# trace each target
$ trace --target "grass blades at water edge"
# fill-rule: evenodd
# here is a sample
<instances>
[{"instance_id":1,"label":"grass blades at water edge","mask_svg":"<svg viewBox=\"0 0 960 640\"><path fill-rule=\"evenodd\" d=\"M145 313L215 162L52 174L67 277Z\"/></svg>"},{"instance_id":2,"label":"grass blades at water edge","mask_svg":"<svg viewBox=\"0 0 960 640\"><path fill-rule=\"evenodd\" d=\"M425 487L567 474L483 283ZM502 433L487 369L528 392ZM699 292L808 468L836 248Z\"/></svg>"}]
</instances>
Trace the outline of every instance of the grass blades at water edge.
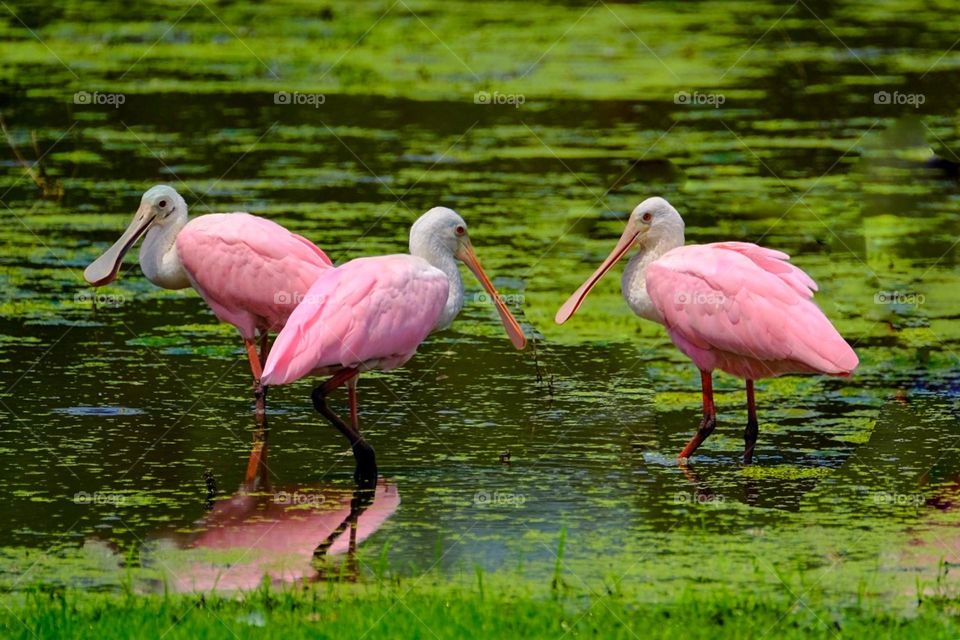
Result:
<instances>
[{"instance_id":1,"label":"grass blades at water edge","mask_svg":"<svg viewBox=\"0 0 960 640\"><path fill-rule=\"evenodd\" d=\"M621 593L577 594L536 593L487 577L487 588L413 579L372 586L327 583L283 589L265 587L236 596L204 594L137 594L131 591L103 593L76 590L36 591L7 595L0 616L0 637L22 639L62 637L100 639L136 637L193 638L433 638L488 637L537 638L581 637L628 638L804 637L943 638L960 636L960 619L956 614L956 601L924 602L914 614L896 614L877 606L837 608L789 597L771 596L754 597L725 594L685 597L670 603L644 603Z\"/></svg>"}]
</instances>

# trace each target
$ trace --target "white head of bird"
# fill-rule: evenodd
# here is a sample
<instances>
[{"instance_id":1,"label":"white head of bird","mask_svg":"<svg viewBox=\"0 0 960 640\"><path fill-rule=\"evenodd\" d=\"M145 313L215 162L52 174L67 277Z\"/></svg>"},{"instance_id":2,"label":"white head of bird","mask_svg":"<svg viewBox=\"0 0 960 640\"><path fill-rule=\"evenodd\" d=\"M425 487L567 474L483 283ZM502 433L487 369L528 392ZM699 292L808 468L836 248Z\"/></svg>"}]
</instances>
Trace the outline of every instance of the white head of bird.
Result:
<instances>
[{"instance_id":1,"label":"white head of bird","mask_svg":"<svg viewBox=\"0 0 960 640\"><path fill-rule=\"evenodd\" d=\"M446 307L437 324L438 330L447 327L462 309L464 300L464 288L456 260L463 262L477 278L494 304L510 339L517 349L524 349L526 339L519 325L510 312L481 266L471 242L466 223L460 215L447 207L434 207L415 221L410 230L409 247L411 255L421 258L444 273L449 281L449 292Z\"/></svg>"},{"instance_id":2,"label":"white head of bird","mask_svg":"<svg viewBox=\"0 0 960 640\"><path fill-rule=\"evenodd\" d=\"M179 289L191 286L177 254L175 244L176 236L189 219L186 202L175 189L166 185L156 185L144 193L139 207L133 219L120 238L84 271L84 278L93 286L101 286L113 281L116 277L126 253L138 240L146 234L139 256L140 265L146 277L157 286L170 289Z\"/></svg>"},{"instance_id":3,"label":"white head of bird","mask_svg":"<svg viewBox=\"0 0 960 640\"><path fill-rule=\"evenodd\" d=\"M608 271L636 245L641 248L630 260L621 280L621 289L624 297L634 312L644 318L658 322L663 322L646 293L645 274L647 266L667 252L684 244L684 223L682 217L668 201L660 197L651 197L636 206L630 215L623 233L613 249L597 270L573 293L558 311L555 317L556 324L562 324L577 311L591 290Z\"/></svg>"}]
</instances>

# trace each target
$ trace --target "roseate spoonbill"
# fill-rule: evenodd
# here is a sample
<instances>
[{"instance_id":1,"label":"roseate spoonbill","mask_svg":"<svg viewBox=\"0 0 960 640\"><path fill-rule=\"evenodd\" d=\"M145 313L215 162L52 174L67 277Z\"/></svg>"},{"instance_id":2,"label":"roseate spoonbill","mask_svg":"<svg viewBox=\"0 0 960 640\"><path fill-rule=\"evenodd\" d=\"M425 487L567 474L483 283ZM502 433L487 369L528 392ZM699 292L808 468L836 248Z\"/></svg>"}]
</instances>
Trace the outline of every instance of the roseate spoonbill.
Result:
<instances>
[{"instance_id":1,"label":"roseate spoonbill","mask_svg":"<svg viewBox=\"0 0 960 640\"><path fill-rule=\"evenodd\" d=\"M360 434L355 385L359 373L370 369L388 370L401 366L415 354L417 348L430 333L448 327L463 307L464 291L456 260L464 262L487 291L514 346L523 350L527 339L482 268L473 249L464 220L449 208L435 207L424 214L410 227L409 253L356 259L323 273L311 287L274 342L261 377L264 385L288 384L314 371L332 376L312 392L313 407L349 439L357 464L355 478L359 486L372 486L377 476L374 451ZM345 424L327 404L328 393L347 383L350 394L351 425Z\"/></svg>"},{"instance_id":2,"label":"roseate spoonbill","mask_svg":"<svg viewBox=\"0 0 960 640\"><path fill-rule=\"evenodd\" d=\"M745 432L744 463L751 463L758 432L754 388L757 379L795 373L815 373L846 377L859 365L857 356L811 299L818 286L806 273L789 263L789 255L750 243L731 242L684 246L684 223L677 210L661 197L651 197L634 208L618 243L600 266L559 309L554 320L560 325L573 315L602 276L635 245L641 248L630 260L622 276L622 294L635 314L665 326L674 344L696 364L701 375L704 414L699 428L678 457L686 460L715 429L716 417L712 388L712 373L716 368L746 381L748 420Z\"/></svg>"},{"instance_id":3,"label":"roseate spoonbill","mask_svg":"<svg viewBox=\"0 0 960 640\"><path fill-rule=\"evenodd\" d=\"M244 481L235 495L215 501L209 514L194 526L190 534L173 538L176 543L187 550L183 556L177 555L170 581L176 591L190 591L254 589L267 576L273 581L292 583L323 578L335 556L344 555L347 575L352 577L358 574L357 549L359 544L379 530L398 508L401 500L397 486L382 479L373 490L363 489L347 490L333 486L317 485L273 487L267 466L268 437L265 427L256 433ZM211 557L210 551L222 552Z\"/></svg>"},{"instance_id":4,"label":"roseate spoonbill","mask_svg":"<svg viewBox=\"0 0 960 640\"><path fill-rule=\"evenodd\" d=\"M181 289L192 286L208 304L219 319L235 326L243 338L253 377L258 415L264 414L266 389L259 383L269 347L268 332L280 330L301 297L315 280L333 265L325 253L308 240L269 220L246 213L208 214L188 220L187 204L171 186L157 185L145 192L132 222L116 242L84 270L84 278L94 286L106 285L116 278L126 252L146 233L139 255L139 262L144 274L153 284L166 289ZM260 354L255 342L259 331Z\"/></svg>"}]
</instances>

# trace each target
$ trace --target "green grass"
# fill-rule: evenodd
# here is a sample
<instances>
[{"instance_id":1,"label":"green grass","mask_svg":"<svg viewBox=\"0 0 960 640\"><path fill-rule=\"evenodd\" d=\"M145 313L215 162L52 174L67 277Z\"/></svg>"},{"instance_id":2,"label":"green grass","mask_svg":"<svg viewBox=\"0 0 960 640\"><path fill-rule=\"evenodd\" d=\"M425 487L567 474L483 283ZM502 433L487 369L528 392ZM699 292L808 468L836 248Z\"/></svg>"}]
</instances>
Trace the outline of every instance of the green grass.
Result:
<instances>
[{"instance_id":1,"label":"green grass","mask_svg":"<svg viewBox=\"0 0 960 640\"><path fill-rule=\"evenodd\" d=\"M7 638L38 638L59 637L103 639L134 637L169 638L441 638L484 637L520 638L601 637L608 638L823 637L921 638L958 637L960 625L951 602L924 603L910 616L861 608L839 609L804 603L792 597L743 598L732 594L682 598L669 604L646 604L619 593L589 596L522 591L510 585L469 587L440 583L424 584L416 580L377 587L335 584L322 584L283 590L262 589L235 597L204 595L146 595L73 591L35 592L4 597L6 605L0 612L0 636Z\"/></svg>"}]
</instances>

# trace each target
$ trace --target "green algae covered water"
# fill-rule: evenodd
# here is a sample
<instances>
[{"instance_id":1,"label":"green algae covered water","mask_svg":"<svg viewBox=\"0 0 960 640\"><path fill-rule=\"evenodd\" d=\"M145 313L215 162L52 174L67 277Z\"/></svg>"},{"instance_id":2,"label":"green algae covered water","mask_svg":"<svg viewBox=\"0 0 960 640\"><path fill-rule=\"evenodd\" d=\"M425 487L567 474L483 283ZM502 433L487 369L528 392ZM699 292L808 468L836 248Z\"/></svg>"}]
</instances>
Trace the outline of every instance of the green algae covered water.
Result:
<instances>
[{"instance_id":1,"label":"green algae covered water","mask_svg":"<svg viewBox=\"0 0 960 640\"><path fill-rule=\"evenodd\" d=\"M468 279L468 303L451 330L432 336L406 368L362 379L361 418L393 497L358 543L357 580L385 566L416 576L427 571L472 578L476 568L547 580L560 565L569 584L596 590L626 584L654 599L699 590L811 592L849 603L869 595L908 609L920 594L951 594L950 562L960 562L956 529L960 483L958 276L957 89L956 12L924 3L723 3L567 6L425 2L330 7L146 4L135 12L119 2L13 3L1 28L0 107L9 142L0 153L0 281L5 295L0 300L0 497L0 587L13 591L42 583L109 588L136 571L143 588L175 583L211 524L240 492L255 441L247 364L235 330L216 321L195 293L160 291L145 280L131 256L117 283L93 292L80 273L124 229L147 187L161 181L179 188L195 214L243 209L275 220L317 242L336 261L405 250L409 224L432 205L452 206L467 219L479 255L534 342L524 353L514 352L481 290ZM700 419L698 375L658 327L635 318L620 297L616 276L605 279L572 322L556 327L553 312L612 247L628 211L650 194L667 197L686 219L688 241L744 240L784 250L821 285L816 300L860 355L861 367L852 379L786 378L759 383L760 437L754 466L739 465L745 410L740 382L718 376L719 427L687 468L673 460ZM256 503L238 522L281 522L275 496L289 497L281 510L349 512L352 465L343 440L311 408L307 381L270 391L269 450ZM268 533L243 544L265 563L271 558ZM246 554L229 547L209 562L243 566ZM321 544L337 524L296 533Z\"/></svg>"}]
</instances>

